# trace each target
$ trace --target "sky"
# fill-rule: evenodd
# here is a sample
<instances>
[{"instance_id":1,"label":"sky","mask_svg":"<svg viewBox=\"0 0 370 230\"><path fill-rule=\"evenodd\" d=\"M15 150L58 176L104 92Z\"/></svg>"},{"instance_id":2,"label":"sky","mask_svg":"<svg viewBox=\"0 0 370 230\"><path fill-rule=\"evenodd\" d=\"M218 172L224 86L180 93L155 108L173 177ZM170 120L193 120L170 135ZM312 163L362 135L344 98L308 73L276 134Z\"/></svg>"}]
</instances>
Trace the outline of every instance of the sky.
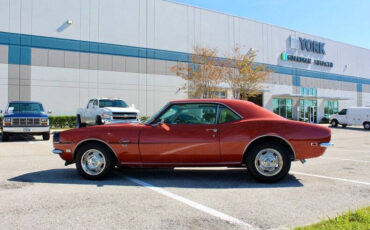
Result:
<instances>
[{"instance_id":1,"label":"sky","mask_svg":"<svg viewBox=\"0 0 370 230\"><path fill-rule=\"evenodd\" d=\"M173 0L173 1L208 9L258 21L322 37L370 49L370 0L311 0L307 1L299 0Z\"/></svg>"}]
</instances>

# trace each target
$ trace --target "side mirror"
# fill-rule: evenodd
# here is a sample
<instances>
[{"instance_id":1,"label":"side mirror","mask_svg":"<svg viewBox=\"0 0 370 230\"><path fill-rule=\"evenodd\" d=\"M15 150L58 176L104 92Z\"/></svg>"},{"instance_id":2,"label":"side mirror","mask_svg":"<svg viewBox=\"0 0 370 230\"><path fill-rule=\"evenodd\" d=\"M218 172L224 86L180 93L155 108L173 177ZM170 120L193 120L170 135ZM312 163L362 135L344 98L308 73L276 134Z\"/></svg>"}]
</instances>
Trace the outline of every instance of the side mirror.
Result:
<instances>
[{"instance_id":1,"label":"side mirror","mask_svg":"<svg viewBox=\"0 0 370 230\"><path fill-rule=\"evenodd\" d=\"M48 110L47 113L50 114L53 112L50 110Z\"/></svg>"},{"instance_id":2,"label":"side mirror","mask_svg":"<svg viewBox=\"0 0 370 230\"><path fill-rule=\"evenodd\" d=\"M160 121L156 123L152 123L152 126L160 126L164 124L165 124L164 121L164 119L161 119Z\"/></svg>"}]
</instances>

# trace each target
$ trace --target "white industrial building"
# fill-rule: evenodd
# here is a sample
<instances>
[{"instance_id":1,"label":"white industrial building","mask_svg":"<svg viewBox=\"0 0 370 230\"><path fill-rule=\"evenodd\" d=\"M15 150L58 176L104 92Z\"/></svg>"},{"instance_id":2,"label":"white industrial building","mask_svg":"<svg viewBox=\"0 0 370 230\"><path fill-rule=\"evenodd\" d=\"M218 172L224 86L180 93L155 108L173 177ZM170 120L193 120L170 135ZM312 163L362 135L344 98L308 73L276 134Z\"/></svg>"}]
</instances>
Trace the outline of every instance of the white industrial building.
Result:
<instances>
[{"instance_id":1,"label":"white industrial building","mask_svg":"<svg viewBox=\"0 0 370 230\"><path fill-rule=\"evenodd\" d=\"M264 107L288 118L316 122L345 107L352 106L370 106L370 50L312 35L242 18L163 0L0 0L0 108L4 109L9 100L30 100L42 102L47 110L52 110L54 115L62 115L75 114L78 107L86 106L89 98L100 97L119 97L136 106L143 115L151 115L170 100L187 98L187 94L178 88L183 86L184 81L169 70L179 61L187 63L195 45L218 49L220 55L229 53L236 44L246 51L253 49L257 51L257 62L264 64L275 72L266 79L260 101ZM226 97L231 97L231 93L226 91L221 93Z\"/></svg>"}]
</instances>

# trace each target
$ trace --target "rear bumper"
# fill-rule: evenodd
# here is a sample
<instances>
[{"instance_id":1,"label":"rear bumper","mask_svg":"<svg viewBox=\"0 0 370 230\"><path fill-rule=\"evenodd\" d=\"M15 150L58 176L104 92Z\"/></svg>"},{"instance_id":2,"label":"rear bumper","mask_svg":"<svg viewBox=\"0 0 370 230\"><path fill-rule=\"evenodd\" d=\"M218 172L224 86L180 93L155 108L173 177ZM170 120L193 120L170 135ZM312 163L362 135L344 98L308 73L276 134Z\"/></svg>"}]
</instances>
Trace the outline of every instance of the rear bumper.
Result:
<instances>
[{"instance_id":1,"label":"rear bumper","mask_svg":"<svg viewBox=\"0 0 370 230\"><path fill-rule=\"evenodd\" d=\"M3 127L2 130L4 132L18 134L39 134L47 132L50 132L50 127L48 126L46 127Z\"/></svg>"}]
</instances>

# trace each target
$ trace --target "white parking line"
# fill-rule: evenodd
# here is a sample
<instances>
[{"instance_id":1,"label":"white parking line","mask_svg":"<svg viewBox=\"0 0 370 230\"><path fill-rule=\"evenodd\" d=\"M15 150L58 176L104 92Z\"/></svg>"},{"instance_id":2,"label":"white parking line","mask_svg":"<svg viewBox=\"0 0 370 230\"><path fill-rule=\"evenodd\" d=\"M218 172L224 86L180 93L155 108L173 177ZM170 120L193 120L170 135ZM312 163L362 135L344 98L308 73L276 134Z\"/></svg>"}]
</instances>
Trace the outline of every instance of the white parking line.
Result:
<instances>
[{"instance_id":1,"label":"white parking line","mask_svg":"<svg viewBox=\"0 0 370 230\"><path fill-rule=\"evenodd\" d=\"M303 173L300 172L290 171L290 173L300 175L314 177L326 179L335 180L346 182L360 184L365 185L369 185L370 187L370 183L369 182L365 182L353 180L346 179L334 177L325 176L313 174Z\"/></svg>"},{"instance_id":2,"label":"white parking line","mask_svg":"<svg viewBox=\"0 0 370 230\"><path fill-rule=\"evenodd\" d=\"M350 152L359 153L370 153L370 151L355 150L341 149L333 149L333 148L326 151L330 152L332 151L336 152L335 151L341 152L345 152L352 153Z\"/></svg>"},{"instance_id":3,"label":"white parking line","mask_svg":"<svg viewBox=\"0 0 370 230\"><path fill-rule=\"evenodd\" d=\"M350 161L354 162L369 163L370 163L370 161L365 160L361 160L347 159L342 158L330 157L321 157L318 159L322 159L337 160Z\"/></svg>"},{"instance_id":4,"label":"white parking line","mask_svg":"<svg viewBox=\"0 0 370 230\"><path fill-rule=\"evenodd\" d=\"M259 229L247 223L228 215L203 205L190 200L175 194L167 191L163 189L135 178L134 178L126 176L124 177L126 178L132 182L150 189L159 193L166 196L181 202L185 204L201 211L208 214L226 221L230 223L245 227L248 229Z\"/></svg>"}]
</instances>

